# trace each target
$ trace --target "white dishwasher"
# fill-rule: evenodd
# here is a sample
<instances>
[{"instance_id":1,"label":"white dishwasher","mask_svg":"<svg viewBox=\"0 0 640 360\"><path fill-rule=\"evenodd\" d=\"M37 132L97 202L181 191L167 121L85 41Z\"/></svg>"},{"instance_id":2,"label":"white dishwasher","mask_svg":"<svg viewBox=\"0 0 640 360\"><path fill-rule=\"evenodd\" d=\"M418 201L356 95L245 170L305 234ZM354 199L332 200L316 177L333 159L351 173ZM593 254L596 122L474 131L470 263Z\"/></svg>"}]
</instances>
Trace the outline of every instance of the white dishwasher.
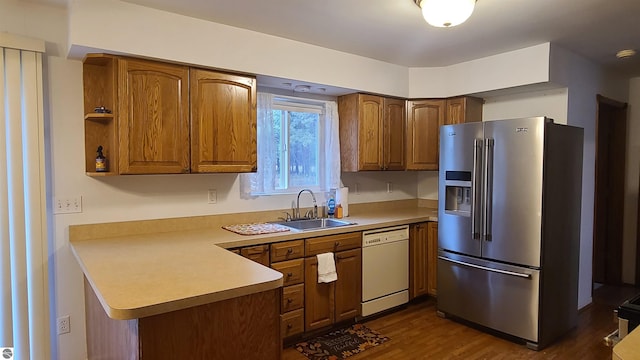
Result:
<instances>
[{"instance_id":1,"label":"white dishwasher","mask_svg":"<svg viewBox=\"0 0 640 360\"><path fill-rule=\"evenodd\" d=\"M409 280L409 225L400 226L373 230L363 232L362 253L362 316L368 316L393 307L407 303L409 298L408 292Z\"/></svg>"}]
</instances>

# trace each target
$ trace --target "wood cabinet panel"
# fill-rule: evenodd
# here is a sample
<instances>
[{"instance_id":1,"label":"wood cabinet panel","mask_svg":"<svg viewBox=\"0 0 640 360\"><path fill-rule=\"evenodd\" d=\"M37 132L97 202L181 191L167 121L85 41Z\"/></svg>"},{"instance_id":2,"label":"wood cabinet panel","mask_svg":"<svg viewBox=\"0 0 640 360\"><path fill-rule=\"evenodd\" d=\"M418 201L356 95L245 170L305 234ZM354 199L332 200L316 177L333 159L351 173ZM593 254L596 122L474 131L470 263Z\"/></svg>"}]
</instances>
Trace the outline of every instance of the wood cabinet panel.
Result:
<instances>
[{"instance_id":1,"label":"wood cabinet panel","mask_svg":"<svg viewBox=\"0 0 640 360\"><path fill-rule=\"evenodd\" d=\"M261 245L246 247L240 249L240 254L244 257L248 258L265 266L269 266L269 244L265 245Z\"/></svg>"},{"instance_id":2,"label":"wood cabinet panel","mask_svg":"<svg viewBox=\"0 0 640 360\"><path fill-rule=\"evenodd\" d=\"M426 223L420 223L410 225L410 236L409 240L410 246L410 278L409 295L410 299L428 294L428 282L427 278L428 272L428 243L427 239L428 235L428 227Z\"/></svg>"},{"instance_id":3,"label":"wood cabinet panel","mask_svg":"<svg viewBox=\"0 0 640 360\"><path fill-rule=\"evenodd\" d=\"M249 172L257 170L257 160L256 83L253 77L235 75L200 69L192 68L190 77L191 101L191 171L199 173L208 172Z\"/></svg>"},{"instance_id":4,"label":"wood cabinet panel","mask_svg":"<svg viewBox=\"0 0 640 360\"><path fill-rule=\"evenodd\" d=\"M362 241L362 236L361 232L352 232L354 233L339 234L307 239L305 245L305 252L307 256L312 256L323 253L330 252L337 252L361 247Z\"/></svg>"},{"instance_id":5,"label":"wood cabinet panel","mask_svg":"<svg viewBox=\"0 0 640 360\"><path fill-rule=\"evenodd\" d=\"M166 360L179 358L186 359L266 359L279 360L282 352L279 288L263 292L144 318L139 320L142 359Z\"/></svg>"},{"instance_id":6,"label":"wood cabinet panel","mask_svg":"<svg viewBox=\"0 0 640 360\"><path fill-rule=\"evenodd\" d=\"M428 294L433 296L437 296L437 267L438 245L438 222L429 222L427 225L427 290Z\"/></svg>"},{"instance_id":7,"label":"wood cabinet panel","mask_svg":"<svg viewBox=\"0 0 640 360\"><path fill-rule=\"evenodd\" d=\"M335 322L352 319L360 315L361 311L362 267L362 259L361 248L344 251L336 253L336 271L338 275L338 279L335 283Z\"/></svg>"},{"instance_id":8,"label":"wood cabinet panel","mask_svg":"<svg viewBox=\"0 0 640 360\"><path fill-rule=\"evenodd\" d=\"M444 124L445 112L445 100L415 100L408 102L407 131L407 170L437 170L439 159L439 127Z\"/></svg>"},{"instance_id":9,"label":"wood cabinet panel","mask_svg":"<svg viewBox=\"0 0 640 360\"><path fill-rule=\"evenodd\" d=\"M304 257L304 240L295 240L293 241L289 241L271 244L271 251L270 249L271 261L272 263Z\"/></svg>"},{"instance_id":10,"label":"wood cabinet panel","mask_svg":"<svg viewBox=\"0 0 640 360\"><path fill-rule=\"evenodd\" d=\"M285 261L271 264L271 267L275 270L280 271L283 275L283 285L286 286L302 283L304 280L304 259L295 259L293 260Z\"/></svg>"},{"instance_id":11,"label":"wood cabinet panel","mask_svg":"<svg viewBox=\"0 0 640 360\"><path fill-rule=\"evenodd\" d=\"M304 331L304 309L296 309L298 310L291 311L281 315L281 337L284 338L299 334Z\"/></svg>"},{"instance_id":12,"label":"wood cabinet panel","mask_svg":"<svg viewBox=\"0 0 640 360\"><path fill-rule=\"evenodd\" d=\"M188 67L136 59L120 58L118 62L119 73L118 88L119 133L119 173L126 174L184 173L189 172L189 118Z\"/></svg>"},{"instance_id":13,"label":"wood cabinet panel","mask_svg":"<svg viewBox=\"0 0 640 360\"><path fill-rule=\"evenodd\" d=\"M276 289L170 312L133 320L115 320L108 317L89 283L85 278L85 299L88 359L119 359L128 360L151 359L159 360L170 359L262 359L280 360L282 350L280 306L280 290Z\"/></svg>"},{"instance_id":14,"label":"wood cabinet panel","mask_svg":"<svg viewBox=\"0 0 640 360\"><path fill-rule=\"evenodd\" d=\"M384 154L383 165L386 170L405 170L405 115L406 117L405 105L406 101L401 99L396 99L384 98L383 106L384 110L383 125L384 123Z\"/></svg>"},{"instance_id":15,"label":"wood cabinet panel","mask_svg":"<svg viewBox=\"0 0 640 360\"><path fill-rule=\"evenodd\" d=\"M317 283L317 269L318 265L317 258L314 256L305 258L305 331L309 331L322 328L330 325L334 323L335 282L329 283Z\"/></svg>"}]
</instances>

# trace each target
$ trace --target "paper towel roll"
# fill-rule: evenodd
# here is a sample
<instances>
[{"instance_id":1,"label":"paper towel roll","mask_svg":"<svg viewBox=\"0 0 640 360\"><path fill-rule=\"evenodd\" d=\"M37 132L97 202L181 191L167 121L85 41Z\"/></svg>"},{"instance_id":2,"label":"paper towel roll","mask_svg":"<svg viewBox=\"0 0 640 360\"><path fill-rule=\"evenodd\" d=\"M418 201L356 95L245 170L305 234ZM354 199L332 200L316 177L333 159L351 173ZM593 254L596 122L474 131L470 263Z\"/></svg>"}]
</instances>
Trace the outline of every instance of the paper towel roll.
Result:
<instances>
[{"instance_id":1,"label":"paper towel roll","mask_svg":"<svg viewBox=\"0 0 640 360\"><path fill-rule=\"evenodd\" d=\"M348 216L348 192L349 188L347 187L342 187L337 189L336 194L336 204L341 204L343 209L343 215L344 217Z\"/></svg>"}]
</instances>

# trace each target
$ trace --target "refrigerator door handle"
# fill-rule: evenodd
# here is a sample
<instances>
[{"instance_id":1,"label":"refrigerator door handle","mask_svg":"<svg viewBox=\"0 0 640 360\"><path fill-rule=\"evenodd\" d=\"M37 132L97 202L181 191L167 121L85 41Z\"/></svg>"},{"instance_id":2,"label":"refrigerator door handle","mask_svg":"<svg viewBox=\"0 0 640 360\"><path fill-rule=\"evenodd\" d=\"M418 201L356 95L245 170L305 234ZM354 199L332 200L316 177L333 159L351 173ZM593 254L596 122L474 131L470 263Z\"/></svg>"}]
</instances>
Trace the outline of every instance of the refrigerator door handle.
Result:
<instances>
[{"instance_id":1,"label":"refrigerator door handle","mask_svg":"<svg viewBox=\"0 0 640 360\"><path fill-rule=\"evenodd\" d=\"M531 274L522 273L505 270L492 268L465 262L452 259L442 256L438 256L438 260L439 259L460 265L488 271L502 274L512 276L529 279L531 279Z\"/></svg>"},{"instance_id":2,"label":"refrigerator door handle","mask_svg":"<svg viewBox=\"0 0 640 360\"><path fill-rule=\"evenodd\" d=\"M471 205L471 235L474 240L480 239L481 230L479 229L480 223L480 218L479 220L480 213L479 209L481 201L480 195L481 195L480 187L481 179L481 158L483 142L481 139L474 139L473 162L473 175Z\"/></svg>"},{"instance_id":3,"label":"refrigerator door handle","mask_svg":"<svg viewBox=\"0 0 640 360\"><path fill-rule=\"evenodd\" d=\"M485 241L491 241L492 211L492 204L493 198L492 194L493 184L493 168L494 146L494 139L489 138L485 140L485 146L484 177L484 188L483 195L484 197L483 202L484 206L483 208L484 212L483 217L483 237Z\"/></svg>"}]
</instances>

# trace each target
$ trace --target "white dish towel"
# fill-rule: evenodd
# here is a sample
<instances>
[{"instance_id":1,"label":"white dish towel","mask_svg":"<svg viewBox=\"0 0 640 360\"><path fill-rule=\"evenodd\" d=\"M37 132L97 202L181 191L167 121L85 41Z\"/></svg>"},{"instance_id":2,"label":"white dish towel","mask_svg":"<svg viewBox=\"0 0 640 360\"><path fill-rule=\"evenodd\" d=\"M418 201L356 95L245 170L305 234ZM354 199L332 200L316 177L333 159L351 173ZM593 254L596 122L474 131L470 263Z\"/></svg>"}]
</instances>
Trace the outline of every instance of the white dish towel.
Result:
<instances>
[{"instance_id":1,"label":"white dish towel","mask_svg":"<svg viewBox=\"0 0 640 360\"><path fill-rule=\"evenodd\" d=\"M327 253L317 254L318 266L318 283L329 283L337 280L337 275L334 258L334 254L331 252Z\"/></svg>"}]
</instances>

